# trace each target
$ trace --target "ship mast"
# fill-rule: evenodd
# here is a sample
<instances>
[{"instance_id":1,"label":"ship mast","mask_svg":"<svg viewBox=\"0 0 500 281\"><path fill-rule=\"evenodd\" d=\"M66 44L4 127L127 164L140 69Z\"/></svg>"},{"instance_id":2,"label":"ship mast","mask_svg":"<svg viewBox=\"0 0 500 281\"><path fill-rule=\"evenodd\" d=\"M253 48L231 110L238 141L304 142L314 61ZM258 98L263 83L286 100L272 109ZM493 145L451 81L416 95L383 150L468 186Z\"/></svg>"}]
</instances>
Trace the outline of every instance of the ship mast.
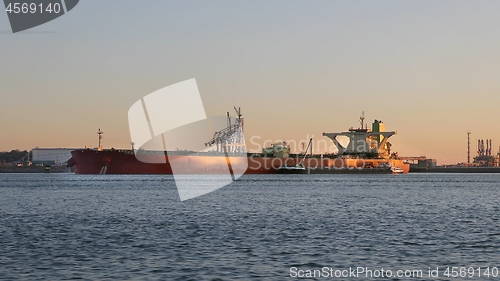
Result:
<instances>
[{"instance_id":1,"label":"ship mast","mask_svg":"<svg viewBox=\"0 0 500 281\"><path fill-rule=\"evenodd\" d=\"M101 141L103 132L102 132L99 127L97 134L98 134L98 151L102 151Z\"/></svg>"}]
</instances>

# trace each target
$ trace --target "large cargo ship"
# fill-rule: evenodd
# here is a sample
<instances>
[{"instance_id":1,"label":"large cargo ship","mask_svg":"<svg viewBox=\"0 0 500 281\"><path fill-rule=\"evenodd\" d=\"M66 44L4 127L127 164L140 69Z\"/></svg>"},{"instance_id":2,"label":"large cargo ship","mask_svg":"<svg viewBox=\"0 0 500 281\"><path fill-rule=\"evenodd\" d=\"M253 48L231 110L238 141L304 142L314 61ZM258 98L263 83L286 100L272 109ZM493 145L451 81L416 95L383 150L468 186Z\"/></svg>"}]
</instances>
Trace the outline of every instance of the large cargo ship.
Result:
<instances>
[{"instance_id":1,"label":"large cargo ship","mask_svg":"<svg viewBox=\"0 0 500 281\"><path fill-rule=\"evenodd\" d=\"M229 172L233 174L270 174L288 172L308 173L312 174L341 173L408 173L409 165L398 159L396 153L391 153L389 139L395 132L386 132L382 121L374 120L371 130L363 126L364 116L360 118L361 128L350 128L347 132L333 133L323 133L323 136L330 138L337 148L338 152L334 154L317 154L307 153L308 149L300 154L291 154L289 145L285 142L275 144L257 153L248 153L244 150L243 119L237 109L238 117L235 122L224 129L215 133L212 139L204 144L214 150L199 152L185 150L167 151L150 151L138 149L125 150L107 149L102 149L100 143L98 149L85 149L72 151L72 157L68 162L69 167L75 166L75 173L80 174L225 174ZM347 137L347 144L341 144L339 136ZM100 141L102 132L98 131Z\"/></svg>"}]
</instances>

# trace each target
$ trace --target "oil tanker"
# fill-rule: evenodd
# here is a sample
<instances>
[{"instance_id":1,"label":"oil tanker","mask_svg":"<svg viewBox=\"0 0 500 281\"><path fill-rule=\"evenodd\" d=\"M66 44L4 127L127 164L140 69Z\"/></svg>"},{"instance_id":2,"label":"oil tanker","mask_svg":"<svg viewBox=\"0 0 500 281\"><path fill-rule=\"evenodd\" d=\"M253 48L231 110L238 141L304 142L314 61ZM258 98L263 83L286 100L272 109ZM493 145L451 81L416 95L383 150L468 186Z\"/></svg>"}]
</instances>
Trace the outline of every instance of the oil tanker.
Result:
<instances>
[{"instance_id":1,"label":"oil tanker","mask_svg":"<svg viewBox=\"0 0 500 281\"><path fill-rule=\"evenodd\" d=\"M205 146L213 149L199 152L187 150L161 151L134 149L125 150L109 149L102 149L100 142L103 133L99 130L99 145L97 149L85 149L72 151L72 157L68 162L69 167L75 166L75 174L228 174L255 174L300 173L320 174L337 173L408 173L410 167L397 157L397 153L391 153L391 145L387 140L397 132L386 132L382 121L374 120L371 129L364 125L364 114L360 118L361 127L338 133L322 133L325 137L329 138L337 148L338 152L334 154L312 154L312 138L304 153L298 154L292 154L289 145L285 142L276 143L257 153L246 153L243 132L243 120L239 110L236 110L238 116L232 124L228 118L228 126L222 130L215 132L211 140L205 143ZM347 137L347 144L342 144L338 137ZM311 146L311 153L307 152Z\"/></svg>"}]
</instances>

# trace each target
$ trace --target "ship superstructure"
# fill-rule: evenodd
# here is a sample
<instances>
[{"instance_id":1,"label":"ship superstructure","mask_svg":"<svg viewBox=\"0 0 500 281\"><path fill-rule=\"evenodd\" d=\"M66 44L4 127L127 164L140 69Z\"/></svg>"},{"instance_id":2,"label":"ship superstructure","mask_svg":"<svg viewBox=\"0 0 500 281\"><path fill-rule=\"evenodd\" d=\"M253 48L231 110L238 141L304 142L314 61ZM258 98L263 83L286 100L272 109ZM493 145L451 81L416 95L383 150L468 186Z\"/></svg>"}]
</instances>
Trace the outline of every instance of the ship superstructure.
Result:
<instances>
[{"instance_id":1,"label":"ship superstructure","mask_svg":"<svg viewBox=\"0 0 500 281\"><path fill-rule=\"evenodd\" d=\"M390 149L391 145L388 141L389 137L396 135L395 131L386 132L384 123L380 120L375 120L372 124L371 130L364 126L364 111L360 119L361 128L350 128L347 132L333 133L323 133L323 135L331 139L338 150L338 155L348 155L357 156L361 158L388 158L392 155ZM348 142L347 145L342 145L337 138L340 136L344 136L348 138Z\"/></svg>"}]
</instances>

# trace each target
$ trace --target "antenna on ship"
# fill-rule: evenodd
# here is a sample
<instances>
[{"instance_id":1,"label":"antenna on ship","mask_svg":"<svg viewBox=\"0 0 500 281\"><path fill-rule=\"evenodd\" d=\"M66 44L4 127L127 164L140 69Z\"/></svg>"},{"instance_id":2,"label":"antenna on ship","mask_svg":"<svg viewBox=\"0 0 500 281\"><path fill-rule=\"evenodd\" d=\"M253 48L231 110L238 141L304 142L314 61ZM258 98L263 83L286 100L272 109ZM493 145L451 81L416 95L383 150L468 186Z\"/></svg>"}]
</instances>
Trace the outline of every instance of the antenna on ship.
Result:
<instances>
[{"instance_id":1,"label":"antenna on ship","mask_svg":"<svg viewBox=\"0 0 500 281\"><path fill-rule=\"evenodd\" d=\"M362 114L360 118L361 129L364 129L364 121L365 117L364 115L364 111L362 111Z\"/></svg>"},{"instance_id":2,"label":"antenna on ship","mask_svg":"<svg viewBox=\"0 0 500 281\"><path fill-rule=\"evenodd\" d=\"M103 132L102 132L99 127L97 134L98 134L98 151L102 151L101 141Z\"/></svg>"},{"instance_id":3,"label":"antenna on ship","mask_svg":"<svg viewBox=\"0 0 500 281\"><path fill-rule=\"evenodd\" d=\"M238 110L235 106L233 106L237 114L238 118L239 119L240 119L242 115L241 113L241 109L239 106Z\"/></svg>"},{"instance_id":4,"label":"antenna on ship","mask_svg":"<svg viewBox=\"0 0 500 281\"><path fill-rule=\"evenodd\" d=\"M468 137L467 138L468 142L467 157L467 163L470 164L470 136L471 132L469 130L467 133Z\"/></svg>"},{"instance_id":5,"label":"antenna on ship","mask_svg":"<svg viewBox=\"0 0 500 281\"><path fill-rule=\"evenodd\" d=\"M235 108L237 107L233 106L235 110L238 117L238 123L241 130L241 133L245 132L244 131L244 126L243 119L240 117L242 116L241 111L241 107Z\"/></svg>"}]
</instances>

